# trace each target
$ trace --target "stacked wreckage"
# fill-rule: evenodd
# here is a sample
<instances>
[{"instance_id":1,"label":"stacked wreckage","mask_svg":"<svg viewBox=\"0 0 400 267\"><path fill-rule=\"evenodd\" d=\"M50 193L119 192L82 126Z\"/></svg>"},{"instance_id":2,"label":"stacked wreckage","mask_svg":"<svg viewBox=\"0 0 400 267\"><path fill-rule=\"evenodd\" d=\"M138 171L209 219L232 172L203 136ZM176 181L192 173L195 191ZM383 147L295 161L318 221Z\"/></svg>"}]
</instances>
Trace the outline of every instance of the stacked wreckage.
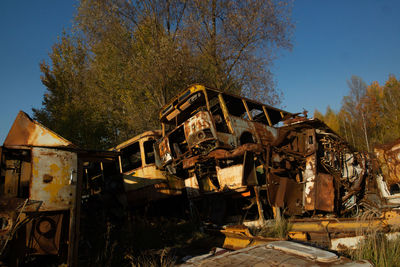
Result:
<instances>
[{"instance_id":1,"label":"stacked wreckage","mask_svg":"<svg viewBox=\"0 0 400 267\"><path fill-rule=\"evenodd\" d=\"M354 247L361 238L360 230L380 226L390 235L394 235L393 229L400 226L400 194L398 169L400 165L400 142L375 148L375 155L357 152L321 121L307 118L305 114L294 114L245 98L198 85L193 85L183 91L160 110L161 131L148 131L106 151L89 151L80 148L20 112L1 148L0 211L0 254L12 265L16 265L29 255L54 255L71 266L77 265L79 255L85 252L83 237L90 240L96 237L94 224L104 227L110 219L117 223L127 211L168 202L159 200L186 199L187 207L191 215L205 222L221 225L263 226L270 219L288 218L292 225L289 235L290 239L314 242L331 249L339 250ZM227 227L224 231L227 236L239 238L240 242L226 240L225 247L234 249L257 243L245 227ZM373 214L372 219L360 220L360 214ZM167 209L171 213L176 205L170 205Z\"/></svg>"}]
</instances>

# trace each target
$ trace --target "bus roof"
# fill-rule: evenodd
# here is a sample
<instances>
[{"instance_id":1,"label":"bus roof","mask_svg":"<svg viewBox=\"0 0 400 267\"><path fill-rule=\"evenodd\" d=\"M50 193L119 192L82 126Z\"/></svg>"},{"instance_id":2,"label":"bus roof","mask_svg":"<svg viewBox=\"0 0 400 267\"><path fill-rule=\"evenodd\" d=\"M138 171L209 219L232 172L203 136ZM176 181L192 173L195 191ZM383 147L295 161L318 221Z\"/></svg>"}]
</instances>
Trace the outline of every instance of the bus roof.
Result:
<instances>
[{"instance_id":1,"label":"bus roof","mask_svg":"<svg viewBox=\"0 0 400 267\"><path fill-rule=\"evenodd\" d=\"M168 115L174 110L177 105L187 98L187 97L195 92L202 91L214 92L214 93L218 94L218 93L239 99L244 99L246 102L260 105L265 107L268 112L272 111L273 113L277 113L280 115L279 118L271 118L274 124L280 121L284 118L293 115L292 113L274 107L251 99L230 93L224 92L220 90L212 88L199 84L193 84L188 87L180 92L165 105L161 109L159 113L159 118L161 122L165 122Z\"/></svg>"}]
</instances>

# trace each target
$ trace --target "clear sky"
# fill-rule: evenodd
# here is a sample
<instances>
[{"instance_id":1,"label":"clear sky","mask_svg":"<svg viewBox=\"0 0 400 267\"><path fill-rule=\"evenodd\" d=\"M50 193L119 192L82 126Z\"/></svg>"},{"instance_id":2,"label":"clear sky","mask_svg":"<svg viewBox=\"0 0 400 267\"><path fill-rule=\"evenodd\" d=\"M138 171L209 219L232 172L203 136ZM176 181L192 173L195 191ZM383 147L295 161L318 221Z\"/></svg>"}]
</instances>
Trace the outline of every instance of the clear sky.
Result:
<instances>
[{"instance_id":1,"label":"clear sky","mask_svg":"<svg viewBox=\"0 0 400 267\"><path fill-rule=\"evenodd\" d=\"M346 81L353 75L358 75L368 83L375 81L383 83L391 73L400 78L400 17L397 13L400 9L400 0L297 0L294 4L292 18L296 25L293 38L293 51L281 53L273 68L277 85L284 94L283 105L290 112L301 112L303 108L311 112L317 109L323 112L329 104L334 110L340 107L341 99L348 91ZM41 83L39 65L42 60L48 60L48 54L64 28L68 30L71 25L77 1L73 0L0 0L0 99L0 144L2 144L19 110L23 110L30 115L32 107L40 107L45 88Z\"/></svg>"}]
</instances>

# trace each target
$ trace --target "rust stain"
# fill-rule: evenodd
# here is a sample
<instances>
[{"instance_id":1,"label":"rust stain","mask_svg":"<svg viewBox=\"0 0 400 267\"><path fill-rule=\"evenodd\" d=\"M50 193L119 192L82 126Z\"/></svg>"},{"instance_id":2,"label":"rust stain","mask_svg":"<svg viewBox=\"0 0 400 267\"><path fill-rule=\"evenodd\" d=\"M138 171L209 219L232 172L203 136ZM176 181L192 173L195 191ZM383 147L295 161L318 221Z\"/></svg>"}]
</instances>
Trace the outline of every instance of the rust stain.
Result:
<instances>
[{"instance_id":1,"label":"rust stain","mask_svg":"<svg viewBox=\"0 0 400 267\"><path fill-rule=\"evenodd\" d=\"M216 134L214 125L212 124L212 120L209 112L204 111L200 111L190 118L184 123L184 129L185 139L187 140L189 147L192 147L199 144L203 143L203 142L216 139Z\"/></svg>"}]
</instances>

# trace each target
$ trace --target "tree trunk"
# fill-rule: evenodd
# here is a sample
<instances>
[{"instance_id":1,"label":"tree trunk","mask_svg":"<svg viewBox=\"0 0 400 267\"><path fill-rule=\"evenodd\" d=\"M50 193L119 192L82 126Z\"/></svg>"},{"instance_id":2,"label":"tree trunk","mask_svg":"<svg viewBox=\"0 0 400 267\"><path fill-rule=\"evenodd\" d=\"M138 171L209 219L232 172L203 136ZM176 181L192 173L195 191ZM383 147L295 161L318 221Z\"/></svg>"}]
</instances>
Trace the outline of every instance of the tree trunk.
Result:
<instances>
[{"instance_id":1,"label":"tree trunk","mask_svg":"<svg viewBox=\"0 0 400 267\"><path fill-rule=\"evenodd\" d=\"M366 114L362 113L362 119L364 134L365 139L367 148L367 151L370 152L369 142L368 137L366 126L366 122L365 115Z\"/></svg>"}]
</instances>

